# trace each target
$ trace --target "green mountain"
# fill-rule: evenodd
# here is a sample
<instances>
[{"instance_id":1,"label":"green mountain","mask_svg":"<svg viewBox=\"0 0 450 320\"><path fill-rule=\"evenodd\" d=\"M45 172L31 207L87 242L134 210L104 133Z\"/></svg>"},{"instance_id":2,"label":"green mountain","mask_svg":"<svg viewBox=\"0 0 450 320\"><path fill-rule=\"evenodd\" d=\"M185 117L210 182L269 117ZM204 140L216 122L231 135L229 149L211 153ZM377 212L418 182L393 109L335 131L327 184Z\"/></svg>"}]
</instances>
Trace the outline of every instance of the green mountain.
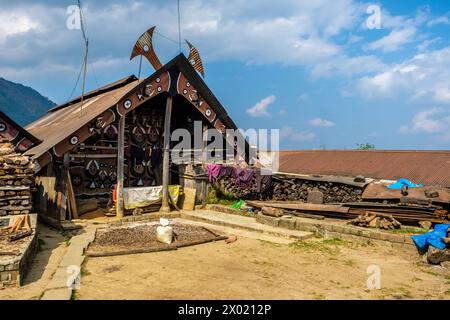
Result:
<instances>
[{"instance_id":1,"label":"green mountain","mask_svg":"<svg viewBox=\"0 0 450 320\"><path fill-rule=\"evenodd\" d=\"M0 110L7 114L11 118L19 124L24 126L44 115L47 111L56 105L56 104L33 89L24 85L11 82L0 77Z\"/></svg>"}]
</instances>

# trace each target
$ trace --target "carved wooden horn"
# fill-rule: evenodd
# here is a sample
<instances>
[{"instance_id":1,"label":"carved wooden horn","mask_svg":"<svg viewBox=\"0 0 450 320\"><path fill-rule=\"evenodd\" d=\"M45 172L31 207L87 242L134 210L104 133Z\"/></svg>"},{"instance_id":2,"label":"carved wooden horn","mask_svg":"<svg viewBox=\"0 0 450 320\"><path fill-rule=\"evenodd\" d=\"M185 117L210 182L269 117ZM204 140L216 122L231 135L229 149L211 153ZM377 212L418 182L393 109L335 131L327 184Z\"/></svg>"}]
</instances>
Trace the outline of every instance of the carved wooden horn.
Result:
<instances>
[{"instance_id":1,"label":"carved wooden horn","mask_svg":"<svg viewBox=\"0 0 450 320\"><path fill-rule=\"evenodd\" d=\"M137 41L135 45L131 54L130 61L137 56L141 55L147 58L147 59L156 70L161 69L162 65L154 50L153 45L153 39L152 41L154 31L156 27L154 26L148 30L141 35Z\"/></svg>"}]
</instances>

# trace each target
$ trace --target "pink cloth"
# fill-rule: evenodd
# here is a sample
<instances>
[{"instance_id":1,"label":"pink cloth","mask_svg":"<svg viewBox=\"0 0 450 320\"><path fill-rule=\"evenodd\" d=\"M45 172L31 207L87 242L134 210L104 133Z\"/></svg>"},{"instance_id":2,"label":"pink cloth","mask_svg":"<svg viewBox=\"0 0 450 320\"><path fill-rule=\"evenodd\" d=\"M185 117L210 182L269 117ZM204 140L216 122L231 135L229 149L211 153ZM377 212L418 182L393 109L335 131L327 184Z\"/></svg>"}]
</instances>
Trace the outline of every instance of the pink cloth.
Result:
<instances>
[{"instance_id":1,"label":"pink cloth","mask_svg":"<svg viewBox=\"0 0 450 320\"><path fill-rule=\"evenodd\" d=\"M222 165L214 164L209 164L207 168L208 174L208 179L210 183L214 183L218 176L220 172L221 166Z\"/></svg>"}]
</instances>

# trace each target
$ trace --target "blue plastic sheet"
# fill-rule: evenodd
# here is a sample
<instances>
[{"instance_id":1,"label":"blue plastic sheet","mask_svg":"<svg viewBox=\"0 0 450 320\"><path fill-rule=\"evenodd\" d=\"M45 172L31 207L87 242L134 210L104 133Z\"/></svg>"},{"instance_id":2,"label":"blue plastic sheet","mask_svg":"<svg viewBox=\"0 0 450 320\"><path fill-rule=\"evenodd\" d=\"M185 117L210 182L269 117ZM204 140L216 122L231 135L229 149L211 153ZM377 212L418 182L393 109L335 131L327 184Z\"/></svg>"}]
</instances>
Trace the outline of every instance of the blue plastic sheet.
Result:
<instances>
[{"instance_id":1,"label":"blue plastic sheet","mask_svg":"<svg viewBox=\"0 0 450 320\"><path fill-rule=\"evenodd\" d=\"M415 184L408 180L403 178L400 179L395 182L395 183L388 186L389 189L402 189L403 185L407 185L410 188L424 187L424 185L422 184Z\"/></svg>"},{"instance_id":2,"label":"blue plastic sheet","mask_svg":"<svg viewBox=\"0 0 450 320\"><path fill-rule=\"evenodd\" d=\"M446 249L446 244L441 239L447 237L447 232L450 227L450 224L439 224L435 226L434 230L422 235L416 235L410 236L420 251L425 252L428 250L429 245L430 245L440 250Z\"/></svg>"}]
</instances>

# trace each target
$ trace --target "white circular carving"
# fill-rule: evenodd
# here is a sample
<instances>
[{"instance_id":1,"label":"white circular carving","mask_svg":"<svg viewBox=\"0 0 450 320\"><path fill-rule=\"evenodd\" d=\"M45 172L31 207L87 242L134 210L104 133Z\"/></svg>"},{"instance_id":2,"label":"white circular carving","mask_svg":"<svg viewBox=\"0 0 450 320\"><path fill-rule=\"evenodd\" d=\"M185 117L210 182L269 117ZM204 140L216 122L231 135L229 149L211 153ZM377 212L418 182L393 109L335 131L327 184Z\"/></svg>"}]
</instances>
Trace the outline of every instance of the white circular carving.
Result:
<instances>
[{"instance_id":1,"label":"white circular carving","mask_svg":"<svg viewBox=\"0 0 450 320\"><path fill-rule=\"evenodd\" d=\"M80 139L76 136L72 136L70 140L70 144L74 145L78 144L79 140Z\"/></svg>"},{"instance_id":2,"label":"white circular carving","mask_svg":"<svg viewBox=\"0 0 450 320\"><path fill-rule=\"evenodd\" d=\"M158 78L156 78L156 82L159 83L161 82L161 80L158 76Z\"/></svg>"},{"instance_id":3,"label":"white circular carving","mask_svg":"<svg viewBox=\"0 0 450 320\"><path fill-rule=\"evenodd\" d=\"M132 106L132 101L130 100L126 100L124 103L124 108L126 109L130 109Z\"/></svg>"},{"instance_id":4,"label":"white circular carving","mask_svg":"<svg viewBox=\"0 0 450 320\"><path fill-rule=\"evenodd\" d=\"M6 131L7 127L5 123L1 122L0 123L0 132L2 132Z\"/></svg>"},{"instance_id":5,"label":"white circular carving","mask_svg":"<svg viewBox=\"0 0 450 320\"><path fill-rule=\"evenodd\" d=\"M205 112L207 117L211 116L212 112L208 107L208 110L207 108Z\"/></svg>"},{"instance_id":6,"label":"white circular carving","mask_svg":"<svg viewBox=\"0 0 450 320\"><path fill-rule=\"evenodd\" d=\"M161 92L162 88L160 87L157 88L158 92Z\"/></svg>"},{"instance_id":7,"label":"white circular carving","mask_svg":"<svg viewBox=\"0 0 450 320\"><path fill-rule=\"evenodd\" d=\"M189 92L185 89L183 91L184 96L185 95Z\"/></svg>"},{"instance_id":8,"label":"white circular carving","mask_svg":"<svg viewBox=\"0 0 450 320\"><path fill-rule=\"evenodd\" d=\"M190 87L190 83L188 81L186 84L187 87Z\"/></svg>"}]
</instances>

